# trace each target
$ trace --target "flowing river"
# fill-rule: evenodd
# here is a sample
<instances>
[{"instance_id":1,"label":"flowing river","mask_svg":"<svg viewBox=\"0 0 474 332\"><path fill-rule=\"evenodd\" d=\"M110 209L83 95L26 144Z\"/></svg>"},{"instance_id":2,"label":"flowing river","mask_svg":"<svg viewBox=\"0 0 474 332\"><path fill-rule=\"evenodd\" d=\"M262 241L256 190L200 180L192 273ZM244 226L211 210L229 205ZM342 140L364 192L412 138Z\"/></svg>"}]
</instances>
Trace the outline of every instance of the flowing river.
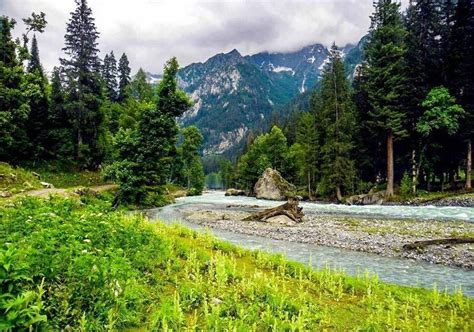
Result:
<instances>
[{"instance_id":1,"label":"flowing river","mask_svg":"<svg viewBox=\"0 0 474 332\"><path fill-rule=\"evenodd\" d=\"M430 288L447 289L452 292L459 287L465 295L474 297L474 271L399 258L385 257L374 254L331 247L291 242L214 229L211 232L218 238L248 249L254 249L283 254L290 259L307 264L311 264L316 268L330 267L343 270L350 275L362 274L366 271L377 274L380 280L389 283ZM332 204L304 203L300 203L306 214L331 215L343 215L392 219L408 218L412 219L462 221L474 222L474 208L460 207L408 206L349 206ZM238 205L243 209L257 205L265 207L275 206L280 203L273 201L259 200L248 197L225 197L223 192L211 192L199 196L180 198L174 204L150 211L150 216L155 219L159 219L169 223L178 222L201 232L203 227L183 220L183 210L188 206L200 207Z\"/></svg>"}]
</instances>

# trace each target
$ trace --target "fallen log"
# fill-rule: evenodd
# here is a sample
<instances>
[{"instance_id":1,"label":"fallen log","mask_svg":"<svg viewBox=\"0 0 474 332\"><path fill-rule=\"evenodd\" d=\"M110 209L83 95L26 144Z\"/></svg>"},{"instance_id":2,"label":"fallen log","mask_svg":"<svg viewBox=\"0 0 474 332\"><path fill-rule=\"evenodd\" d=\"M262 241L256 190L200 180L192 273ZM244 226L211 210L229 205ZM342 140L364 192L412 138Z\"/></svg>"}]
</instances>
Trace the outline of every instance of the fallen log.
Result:
<instances>
[{"instance_id":1,"label":"fallen log","mask_svg":"<svg viewBox=\"0 0 474 332\"><path fill-rule=\"evenodd\" d=\"M411 250L412 249L421 248L432 245L456 244L459 244L474 243L474 238L470 237L457 237L455 238L449 238L437 239L420 241L416 241L412 243L403 245L403 249Z\"/></svg>"},{"instance_id":2,"label":"fallen log","mask_svg":"<svg viewBox=\"0 0 474 332\"><path fill-rule=\"evenodd\" d=\"M295 222L302 222L302 218L304 217L304 213L302 211L302 207L299 207L299 202L295 199L289 199L287 202L279 206L255 213L243 219L243 220L248 221L265 221L270 218L281 215L285 215L286 216Z\"/></svg>"}]
</instances>

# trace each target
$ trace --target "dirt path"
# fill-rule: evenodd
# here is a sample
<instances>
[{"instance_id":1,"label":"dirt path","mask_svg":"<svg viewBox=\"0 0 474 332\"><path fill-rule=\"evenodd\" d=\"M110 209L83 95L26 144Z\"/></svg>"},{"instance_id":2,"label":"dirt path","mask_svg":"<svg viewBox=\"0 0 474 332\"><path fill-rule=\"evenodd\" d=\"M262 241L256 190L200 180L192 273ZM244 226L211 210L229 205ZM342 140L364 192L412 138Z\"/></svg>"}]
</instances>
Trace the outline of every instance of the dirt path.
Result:
<instances>
[{"instance_id":1,"label":"dirt path","mask_svg":"<svg viewBox=\"0 0 474 332\"><path fill-rule=\"evenodd\" d=\"M58 195L62 196L69 197L77 196L77 194L73 192L72 188L47 188L41 189L33 190L21 193L14 196L27 196L45 198L49 197L49 195ZM93 191L98 193L110 190L117 188L117 185L113 184L104 184L106 185L101 185L89 187L87 188Z\"/></svg>"}]
</instances>

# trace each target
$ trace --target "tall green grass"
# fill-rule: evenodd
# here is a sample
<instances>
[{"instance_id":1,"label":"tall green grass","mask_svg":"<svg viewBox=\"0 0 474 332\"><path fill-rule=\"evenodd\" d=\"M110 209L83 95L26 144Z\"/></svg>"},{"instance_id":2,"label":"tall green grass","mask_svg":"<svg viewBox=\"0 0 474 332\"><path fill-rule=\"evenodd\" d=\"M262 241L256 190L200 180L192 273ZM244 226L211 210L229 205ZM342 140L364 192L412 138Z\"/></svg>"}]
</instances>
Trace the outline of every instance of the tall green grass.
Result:
<instances>
[{"instance_id":1,"label":"tall green grass","mask_svg":"<svg viewBox=\"0 0 474 332\"><path fill-rule=\"evenodd\" d=\"M366 274L351 278L339 271L325 270L315 271L276 255L248 251L217 240L210 234L202 234L177 226L167 226L161 223L151 224L141 216L112 211L109 203L91 198L84 198L80 201L53 197L47 201L25 197L0 210L0 329L13 330L25 329L50 330L67 329L89 331L136 329L144 330L293 331L328 329L344 330L355 329L370 331L387 330L431 331L474 330L474 301L465 297L459 292L453 295L435 289L431 291L383 284L376 277Z\"/></svg>"}]
</instances>

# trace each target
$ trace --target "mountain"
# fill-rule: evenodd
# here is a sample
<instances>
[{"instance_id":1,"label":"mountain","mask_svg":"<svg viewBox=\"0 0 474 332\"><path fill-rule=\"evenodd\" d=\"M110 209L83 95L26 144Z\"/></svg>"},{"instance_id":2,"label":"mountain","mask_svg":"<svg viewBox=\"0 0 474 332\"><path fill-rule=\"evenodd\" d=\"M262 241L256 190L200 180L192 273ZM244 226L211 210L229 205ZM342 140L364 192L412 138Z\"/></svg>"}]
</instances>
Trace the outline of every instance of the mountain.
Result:
<instances>
[{"instance_id":1,"label":"mountain","mask_svg":"<svg viewBox=\"0 0 474 332\"><path fill-rule=\"evenodd\" d=\"M329 50L321 44L314 44L293 52L268 53L264 52L252 55L243 56L235 49L227 53L220 53L201 63L193 63L181 69L178 73L178 81L181 88L191 96L194 106L179 119L181 126L197 125L204 137L204 147L203 151L204 155L221 154L231 156L246 143L246 138L249 133L266 129L273 122L275 116L285 116L284 112L295 108L293 99L298 100L297 105L307 104L311 92L320 80L323 68L327 62ZM357 65L361 62L365 37L356 45L348 44L340 50L345 60L348 77L352 78ZM146 74L150 83L157 83L161 75Z\"/></svg>"},{"instance_id":2,"label":"mountain","mask_svg":"<svg viewBox=\"0 0 474 332\"><path fill-rule=\"evenodd\" d=\"M201 131L204 137L204 154L221 154L242 142L249 130L266 121L275 105L282 105L290 101L299 92L288 74L284 73L273 75L261 69L246 57L242 56L236 49L230 52L218 54L212 57L204 63L196 63L183 68L178 74L178 81L182 89L188 93L194 102L194 106L179 120L183 126L196 125Z\"/></svg>"}]
</instances>

